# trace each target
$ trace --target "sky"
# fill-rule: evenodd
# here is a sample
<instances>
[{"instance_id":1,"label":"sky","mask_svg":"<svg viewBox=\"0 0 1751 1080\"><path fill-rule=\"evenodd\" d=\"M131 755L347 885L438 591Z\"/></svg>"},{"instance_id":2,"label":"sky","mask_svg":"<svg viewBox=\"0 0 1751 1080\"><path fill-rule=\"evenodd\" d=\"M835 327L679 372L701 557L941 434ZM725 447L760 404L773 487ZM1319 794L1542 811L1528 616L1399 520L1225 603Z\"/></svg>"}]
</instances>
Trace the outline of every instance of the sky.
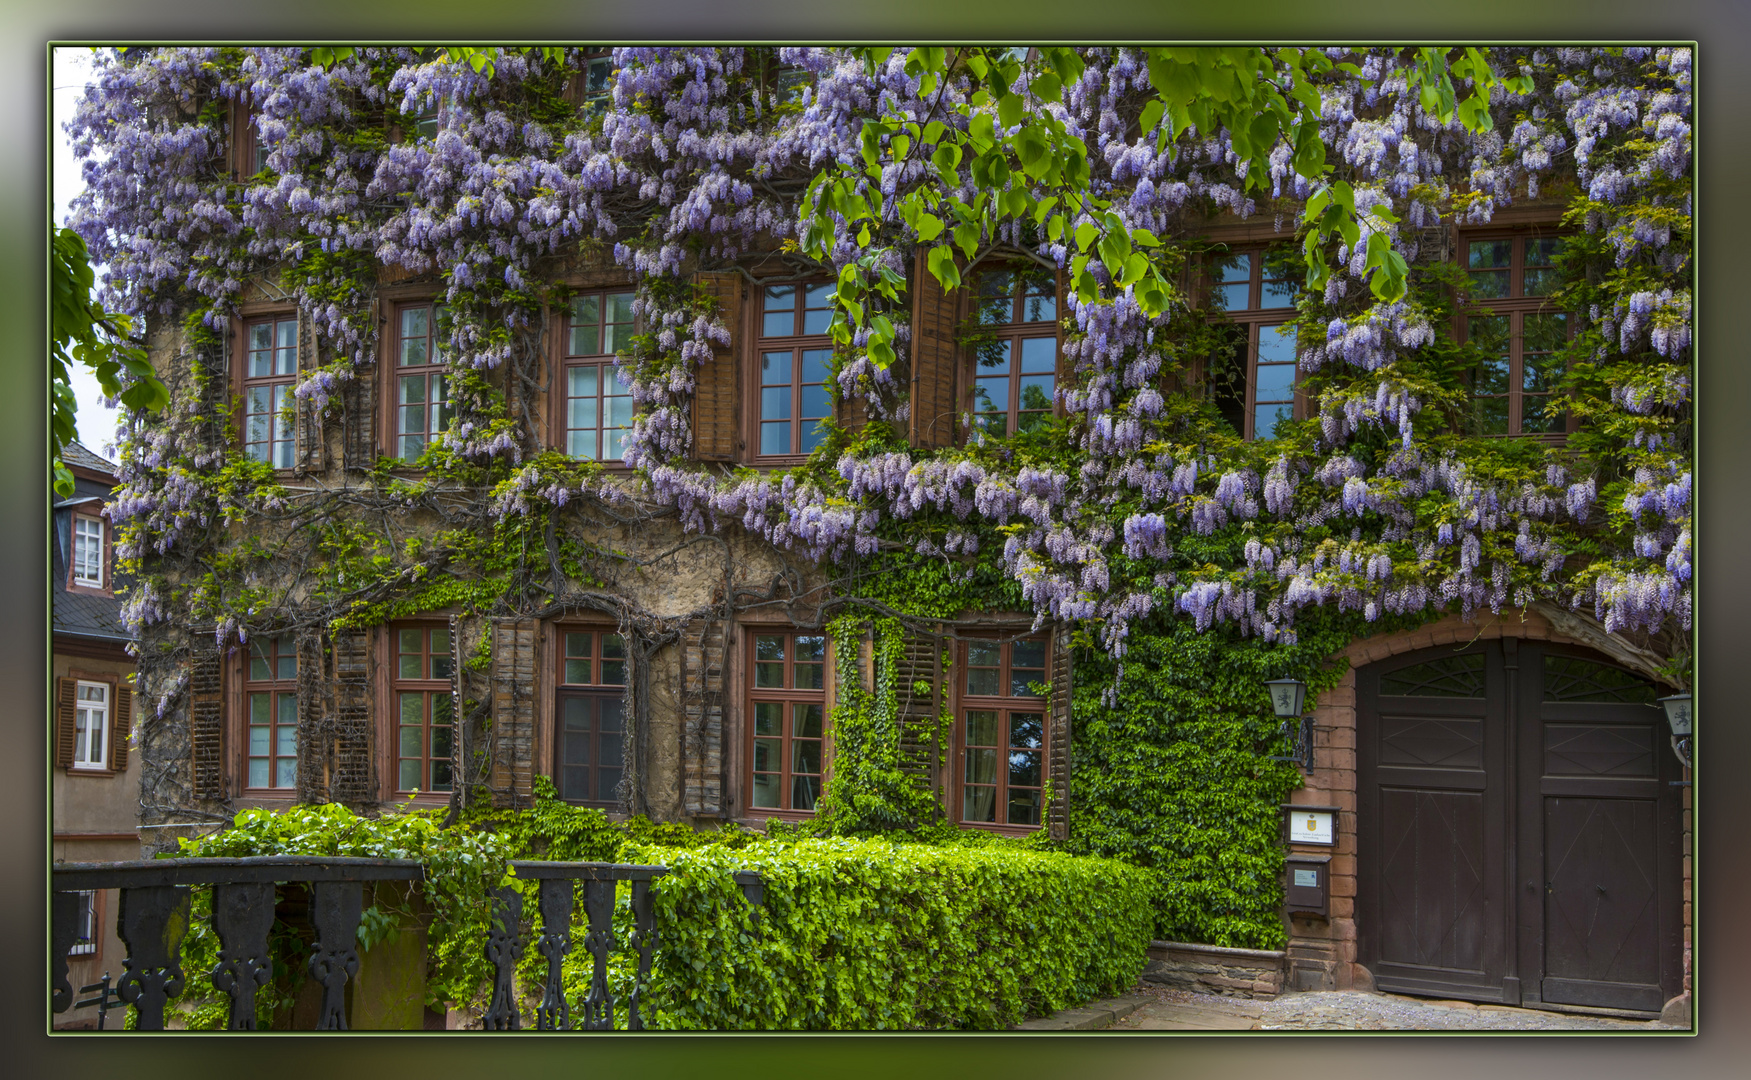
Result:
<instances>
[{"instance_id":1,"label":"sky","mask_svg":"<svg viewBox=\"0 0 1751 1080\"><path fill-rule=\"evenodd\" d=\"M83 188L79 165L73 154L63 125L71 118L91 72L91 50L87 47L54 49L52 92L53 123L51 133L53 144L51 186L53 225L65 225L72 201ZM115 456L108 448L115 438L116 410L105 407L95 376L85 367L75 364L72 370L72 382L78 401L77 424L80 442L89 449L113 461Z\"/></svg>"}]
</instances>

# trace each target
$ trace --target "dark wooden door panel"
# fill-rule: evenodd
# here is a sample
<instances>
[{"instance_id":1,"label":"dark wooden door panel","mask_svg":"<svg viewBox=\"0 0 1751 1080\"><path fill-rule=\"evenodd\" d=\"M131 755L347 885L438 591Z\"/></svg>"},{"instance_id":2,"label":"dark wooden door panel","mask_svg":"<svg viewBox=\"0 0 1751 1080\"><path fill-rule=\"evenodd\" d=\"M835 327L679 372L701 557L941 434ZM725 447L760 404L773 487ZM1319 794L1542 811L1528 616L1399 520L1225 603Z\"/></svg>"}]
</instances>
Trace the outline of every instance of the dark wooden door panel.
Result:
<instances>
[{"instance_id":1,"label":"dark wooden door panel","mask_svg":"<svg viewBox=\"0 0 1751 1080\"><path fill-rule=\"evenodd\" d=\"M1479 793L1424 791L1384 788L1380 789L1381 845L1379 868L1380 907L1389 915L1380 931L1380 964L1421 969L1426 977L1448 972L1470 982L1481 980L1490 964L1485 950L1491 936L1486 930L1484 797Z\"/></svg>"},{"instance_id":2,"label":"dark wooden door panel","mask_svg":"<svg viewBox=\"0 0 1751 1080\"><path fill-rule=\"evenodd\" d=\"M1661 1006L1660 897L1658 866L1657 807L1654 801L1571 797L1544 799L1546 874L1543 998L1550 1002L1656 1010ZM1634 999L1644 1004L1614 1004Z\"/></svg>"}]
</instances>

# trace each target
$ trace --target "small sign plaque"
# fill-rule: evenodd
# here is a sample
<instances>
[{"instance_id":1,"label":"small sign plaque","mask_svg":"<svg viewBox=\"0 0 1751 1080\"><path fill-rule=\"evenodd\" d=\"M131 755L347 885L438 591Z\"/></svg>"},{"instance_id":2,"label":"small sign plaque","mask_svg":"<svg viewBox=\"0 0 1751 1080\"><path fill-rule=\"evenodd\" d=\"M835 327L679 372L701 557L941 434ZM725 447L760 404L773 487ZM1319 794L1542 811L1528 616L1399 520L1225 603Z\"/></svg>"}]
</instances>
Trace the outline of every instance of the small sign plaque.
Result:
<instances>
[{"instance_id":1,"label":"small sign plaque","mask_svg":"<svg viewBox=\"0 0 1751 1080\"><path fill-rule=\"evenodd\" d=\"M1317 888L1319 884L1317 870L1296 868L1293 873L1295 887Z\"/></svg>"},{"instance_id":2,"label":"small sign plaque","mask_svg":"<svg viewBox=\"0 0 1751 1080\"><path fill-rule=\"evenodd\" d=\"M1289 837L1291 843L1303 844L1334 845L1333 812L1326 810L1314 810L1291 807Z\"/></svg>"}]
</instances>

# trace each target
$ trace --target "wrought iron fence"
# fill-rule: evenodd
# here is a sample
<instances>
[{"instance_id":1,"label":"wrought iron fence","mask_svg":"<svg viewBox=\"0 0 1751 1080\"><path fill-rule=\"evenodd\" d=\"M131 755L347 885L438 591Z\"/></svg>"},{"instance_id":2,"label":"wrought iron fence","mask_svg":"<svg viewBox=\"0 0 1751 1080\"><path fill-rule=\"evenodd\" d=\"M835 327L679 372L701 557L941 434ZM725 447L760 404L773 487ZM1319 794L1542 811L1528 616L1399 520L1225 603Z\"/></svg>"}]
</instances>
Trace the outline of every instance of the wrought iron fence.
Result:
<instances>
[{"instance_id":1,"label":"wrought iron fence","mask_svg":"<svg viewBox=\"0 0 1751 1080\"><path fill-rule=\"evenodd\" d=\"M138 1030L163 1030L166 1004L182 990L181 944L190 916L193 885L213 886L212 923L220 942L219 962L210 974L215 987L230 996L229 1029L255 1030L255 992L274 976L268 940L274 918L276 882L308 883L316 938L307 969L324 991L317 1030L345 1030L345 984L358 970L357 936L366 882L424 880L419 862L375 859L264 856L245 858L194 858L111 863L56 864L53 871L51 1006L58 1013L74 1005L66 960L80 930L80 892L97 889L121 889L118 934L128 950L116 992L121 1002L135 1006ZM513 861L515 876L535 883L539 925L534 945L548 963L544 994L535 1014L538 1030L613 1030L616 1004L609 987L609 955L616 947L613 925L617 882L630 882L633 929L628 944L638 957L637 976L625 1004L628 1031L646 1029L640 1001L649 981L658 934L650 885L668 869L660 866L578 862ZM489 1030L516 1030L522 1025L514 970L528 943L523 932L523 897L515 888L494 889L485 956L494 969L494 987L483 1022ZM576 886L584 889L585 947L592 959L591 981L580 1016L574 1017L565 994L562 965L572 950ZM734 877L751 909L763 906L763 882L757 873L742 870Z\"/></svg>"}]
</instances>

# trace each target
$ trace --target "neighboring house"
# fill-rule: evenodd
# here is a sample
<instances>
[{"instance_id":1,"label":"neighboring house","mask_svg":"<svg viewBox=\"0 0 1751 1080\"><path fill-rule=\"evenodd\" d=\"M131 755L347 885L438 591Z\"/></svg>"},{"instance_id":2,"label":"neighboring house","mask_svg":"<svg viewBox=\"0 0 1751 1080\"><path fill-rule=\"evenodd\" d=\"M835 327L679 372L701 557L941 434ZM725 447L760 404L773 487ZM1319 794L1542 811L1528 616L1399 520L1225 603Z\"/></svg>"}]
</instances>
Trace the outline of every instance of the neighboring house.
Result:
<instances>
[{"instance_id":1,"label":"neighboring house","mask_svg":"<svg viewBox=\"0 0 1751 1080\"><path fill-rule=\"evenodd\" d=\"M161 540L142 565L161 584L149 614L141 682L163 706L151 729L148 826L222 817L242 807L335 801L361 809L528 804L539 776L572 803L700 825L809 818L836 766L834 706L881 683L870 636L833 641L822 606L857 586L858 558L816 562L770 534L781 500L746 501L709 527L707 505L735 480L802 466L832 430L889 422L900 477L949 462L971 439L1020 440L1051 426L1087 369L1071 361L1066 281L1036 250L992 244L946 294L918 254L904 269L909 350L881 391L833 395L832 275L762 233L766 247L718 260L689 247L681 275L724 332L695 338L684 376L640 399L681 446L653 497L621 462L637 431L627 359L653 329L635 313L638 284L604 249L570 239L525 274L535 313L524 324L481 316L481 334L506 332L501 363L464 371L447 354L449 251L358 261L316 299L297 293L339 260L296 281L259 262L220 303L161 284L152 358L181 396L138 470L142 528ZM1477 1000L1655 1013L1688 984L1688 787L1660 727L1659 657L1541 599L1355 640L1337 654L1352 670L1316 702L1312 759L1292 803L1332 813L1330 843L1292 843L1287 965L1293 989L1368 987ZM1020 611L968 611L910 628L890 655L899 766L950 823L1012 835L1072 833L1071 622ZM1549 302L1565 202L1531 195L1476 229L1442 219L1420 229L1416 268L1471 284L1440 337L1477 346L1444 440L1557 446L1579 423L1554 407L1552 364L1575 330ZM1282 262L1294 205L1247 219L1189 202L1162 233L1197 250L1186 280L1195 322L1217 342L1160 387L1193 414L1219 414L1225 444L1263 442L1320 413L1295 354L1300 267ZM56 668L65 707L55 793L57 858L132 855L136 777L122 768L129 665L115 618L97 476L70 452L82 499L57 505ZM382 159L337 188L336 206L387 175L371 213L404 214L417 182L393 170L461 151L449 98L438 114L371 114ZM219 202L254 183L252 214L324 166L292 155L329 137L315 130L271 153L235 104L230 159L206 162ZM967 530L1051 515L1049 483L1025 493L1013 474L981 494ZM451 434L482 461L514 444L517 468L488 483L459 470L429 489L421 455ZM608 109L606 59L588 54L567 93L587 118ZM252 468L266 497L192 490L222 465ZM103 695L109 735L98 752L76 724L87 695ZM600 462L614 490L555 479L567 459ZM357 356L334 344L349 318L375 335ZM939 754L924 743L938 711L950 718ZM837 528L832 505L791 532ZM528 498L540 527L529 529L505 507ZM493 113L480 138L520 129ZM929 557L959 560L954 534ZM1103 553L1083 580L1107 579ZM684 338L692 314L662 331Z\"/></svg>"},{"instance_id":2,"label":"neighboring house","mask_svg":"<svg viewBox=\"0 0 1751 1080\"><path fill-rule=\"evenodd\" d=\"M113 464L74 441L64 449L64 461L75 477L75 494L53 504L52 565L52 710L51 718L53 859L72 862L138 859L139 769L130 746L134 660L126 648L131 638L121 622L111 528L107 507L116 483ZM98 982L105 972L119 979L125 952L116 934L117 894L111 891L84 894L81 937L70 954L69 980L74 989ZM80 1027L95 1023L95 1008L56 1014L56 1026Z\"/></svg>"}]
</instances>

